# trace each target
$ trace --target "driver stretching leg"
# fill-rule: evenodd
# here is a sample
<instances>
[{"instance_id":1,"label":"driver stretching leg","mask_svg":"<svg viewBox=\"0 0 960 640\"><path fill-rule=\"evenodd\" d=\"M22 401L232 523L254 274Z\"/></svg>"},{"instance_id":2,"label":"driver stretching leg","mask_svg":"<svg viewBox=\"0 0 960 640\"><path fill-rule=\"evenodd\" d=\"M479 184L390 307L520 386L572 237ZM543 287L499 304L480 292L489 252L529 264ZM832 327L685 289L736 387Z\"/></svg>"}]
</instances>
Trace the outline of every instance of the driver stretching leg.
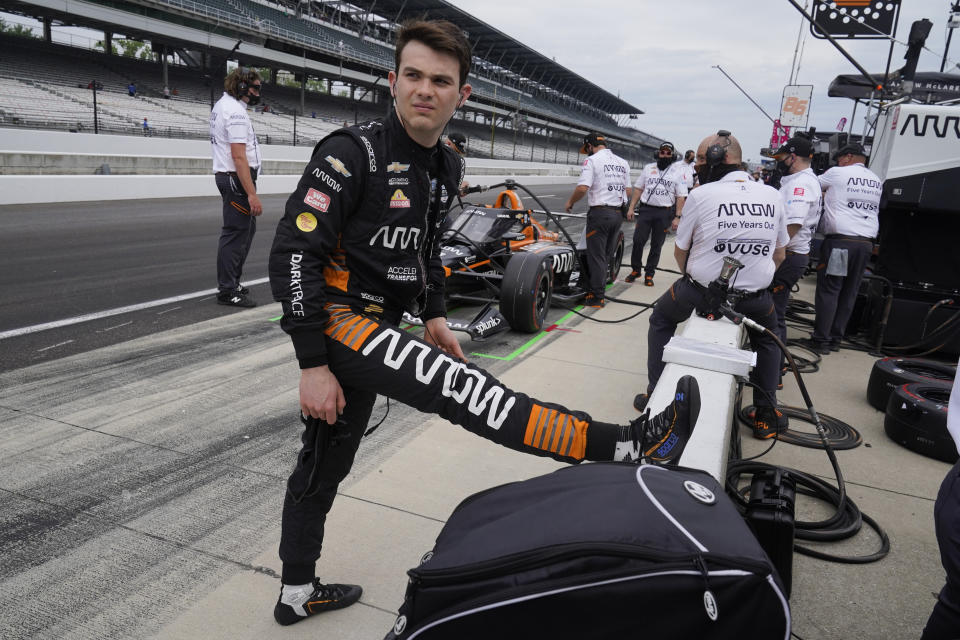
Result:
<instances>
[{"instance_id":1,"label":"driver stretching leg","mask_svg":"<svg viewBox=\"0 0 960 640\"><path fill-rule=\"evenodd\" d=\"M269 264L272 292L283 308L282 328L290 334L301 370L300 406L304 419L303 446L287 485L281 531L282 590L273 614L280 624L291 624L315 614L353 604L363 592L358 585L321 583L314 574L321 552L325 521L341 481L348 474L378 393L434 414L510 448L573 463L584 460L677 461L699 414L699 394L695 378L681 378L674 403L655 418L644 416L625 426L594 421L588 414L511 391L482 369L466 362L456 337L445 324L444 283L437 233L465 172L462 158L438 141L443 128L472 90L465 82L472 54L465 36L455 25L444 21L413 21L398 31L396 69L388 75L396 111L386 119L340 130L319 142L298 186L288 200L273 243ZM404 308L417 313L425 322L424 340L399 329L397 325Z\"/></svg>"}]
</instances>

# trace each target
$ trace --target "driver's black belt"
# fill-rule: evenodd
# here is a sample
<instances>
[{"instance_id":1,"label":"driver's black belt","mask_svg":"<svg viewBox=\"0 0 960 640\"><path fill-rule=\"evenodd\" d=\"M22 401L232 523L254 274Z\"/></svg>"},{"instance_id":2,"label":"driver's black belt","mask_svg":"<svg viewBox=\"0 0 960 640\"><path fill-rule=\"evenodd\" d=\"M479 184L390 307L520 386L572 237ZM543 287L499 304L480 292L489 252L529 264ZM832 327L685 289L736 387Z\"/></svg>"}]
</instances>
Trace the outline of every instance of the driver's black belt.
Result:
<instances>
[{"instance_id":1,"label":"driver's black belt","mask_svg":"<svg viewBox=\"0 0 960 640\"><path fill-rule=\"evenodd\" d=\"M612 205L597 205L589 207L588 211L603 209L607 209L612 211L619 212L621 207Z\"/></svg>"}]
</instances>

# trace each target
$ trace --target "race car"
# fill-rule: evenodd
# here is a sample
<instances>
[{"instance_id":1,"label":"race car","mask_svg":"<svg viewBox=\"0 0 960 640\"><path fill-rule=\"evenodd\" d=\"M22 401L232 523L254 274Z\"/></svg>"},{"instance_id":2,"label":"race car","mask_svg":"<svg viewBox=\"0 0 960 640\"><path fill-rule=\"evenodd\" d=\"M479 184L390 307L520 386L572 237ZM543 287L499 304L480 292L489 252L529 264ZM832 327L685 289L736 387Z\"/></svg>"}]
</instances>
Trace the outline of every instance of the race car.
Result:
<instances>
[{"instance_id":1,"label":"race car","mask_svg":"<svg viewBox=\"0 0 960 640\"><path fill-rule=\"evenodd\" d=\"M554 214L545 209L536 211L525 207L509 181L505 190L499 194L493 206L464 205L460 211L451 211L441 230L441 255L446 275L446 294L449 302L477 303L486 305L471 322L448 321L452 329L466 331L477 341L511 328L516 331L532 333L540 331L551 303L573 308L586 294L583 285L587 280L585 237L576 244L557 218L561 216L583 218L583 214ZM607 270L607 283L614 281L623 257L624 239L621 231ZM550 219L556 224L556 232L547 229ZM543 216L543 223L534 218L535 214ZM493 305L499 301L499 313Z\"/></svg>"}]
</instances>

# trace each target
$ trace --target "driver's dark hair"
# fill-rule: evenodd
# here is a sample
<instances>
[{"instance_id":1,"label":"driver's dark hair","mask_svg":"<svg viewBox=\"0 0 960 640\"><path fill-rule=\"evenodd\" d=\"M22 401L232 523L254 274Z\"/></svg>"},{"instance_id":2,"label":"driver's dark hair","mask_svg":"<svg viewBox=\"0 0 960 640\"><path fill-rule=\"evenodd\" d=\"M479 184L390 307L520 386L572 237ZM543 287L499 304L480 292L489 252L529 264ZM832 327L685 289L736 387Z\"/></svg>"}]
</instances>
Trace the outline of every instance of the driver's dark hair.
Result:
<instances>
[{"instance_id":1,"label":"driver's dark hair","mask_svg":"<svg viewBox=\"0 0 960 640\"><path fill-rule=\"evenodd\" d=\"M402 51L407 44L412 41L420 42L435 51L453 56L458 61L460 69L459 82L460 86L464 85L471 68L472 54L470 43L462 30L454 24L446 20L434 20L412 19L402 23L398 32L395 54L395 72L399 74Z\"/></svg>"}]
</instances>

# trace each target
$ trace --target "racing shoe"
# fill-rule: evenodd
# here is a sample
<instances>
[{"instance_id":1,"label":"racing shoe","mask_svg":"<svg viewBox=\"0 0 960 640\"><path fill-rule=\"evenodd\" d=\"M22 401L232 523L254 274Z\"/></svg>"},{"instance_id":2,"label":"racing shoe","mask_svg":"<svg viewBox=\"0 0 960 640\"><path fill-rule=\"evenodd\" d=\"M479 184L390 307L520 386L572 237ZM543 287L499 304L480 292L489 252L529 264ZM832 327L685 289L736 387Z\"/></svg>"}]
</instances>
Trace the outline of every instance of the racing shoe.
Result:
<instances>
[{"instance_id":1,"label":"racing shoe","mask_svg":"<svg viewBox=\"0 0 960 640\"><path fill-rule=\"evenodd\" d=\"M251 308L257 306L256 302L252 300L249 296L236 290L232 291L221 292L217 294L217 303L223 305L240 307L245 308Z\"/></svg>"},{"instance_id":2,"label":"racing shoe","mask_svg":"<svg viewBox=\"0 0 960 640\"><path fill-rule=\"evenodd\" d=\"M655 416L650 416L649 409L623 429L621 440L617 444L614 456L615 461L639 463L646 459L657 464L670 464L678 461L695 427L700 411L700 396L698 383L693 376L683 376L678 380L673 401L661 412Z\"/></svg>"},{"instance_id":3,"label":"racing shoe","mask_svg":"<svg viewBox=\"0 0 960 640\"><path fill-rule=\"evenodd\" d=\"M594 308L602 308L605 306L605 302L603 298L600 298L591 293L588 293L583 303L585 307Z\"/></svg>"},{"instance_id":4,"label":"racing shoe","mask_svg":"<svg viewBox=\"0 0 960 640\"><path fill-rule=\"evenodd\" d=\"M766 406L757 408L754 413L753 436L758 439L768 439L776 436L787 429L789 425L789 421L786 415L774 407Z\"/></svg>"},{"instance_id":5,"label":"racing shoe","mask_svg":"<svg viewBox=\"0 0 960 640\"><path fill-rule=\"evenodd\" d=\"M318 578L314 578L314 582L300 587L284 585L274 611L275 620L282 625L291 625L313 615L350 606L359 600L362 594L362 589L359 585L341 584L326 584L320 583Z\"/></svg>"},{"instance_id":6,"label":"racing shoe","mask_svg":"<svg viewBox=\"0 0 960 640\"><path fill-rule=\"evenodd\" d=\"M632 272L623 279L627 283L632 283L636 281L640 274L636 271L630 271Z\"/></svg>"}]
</instances>

